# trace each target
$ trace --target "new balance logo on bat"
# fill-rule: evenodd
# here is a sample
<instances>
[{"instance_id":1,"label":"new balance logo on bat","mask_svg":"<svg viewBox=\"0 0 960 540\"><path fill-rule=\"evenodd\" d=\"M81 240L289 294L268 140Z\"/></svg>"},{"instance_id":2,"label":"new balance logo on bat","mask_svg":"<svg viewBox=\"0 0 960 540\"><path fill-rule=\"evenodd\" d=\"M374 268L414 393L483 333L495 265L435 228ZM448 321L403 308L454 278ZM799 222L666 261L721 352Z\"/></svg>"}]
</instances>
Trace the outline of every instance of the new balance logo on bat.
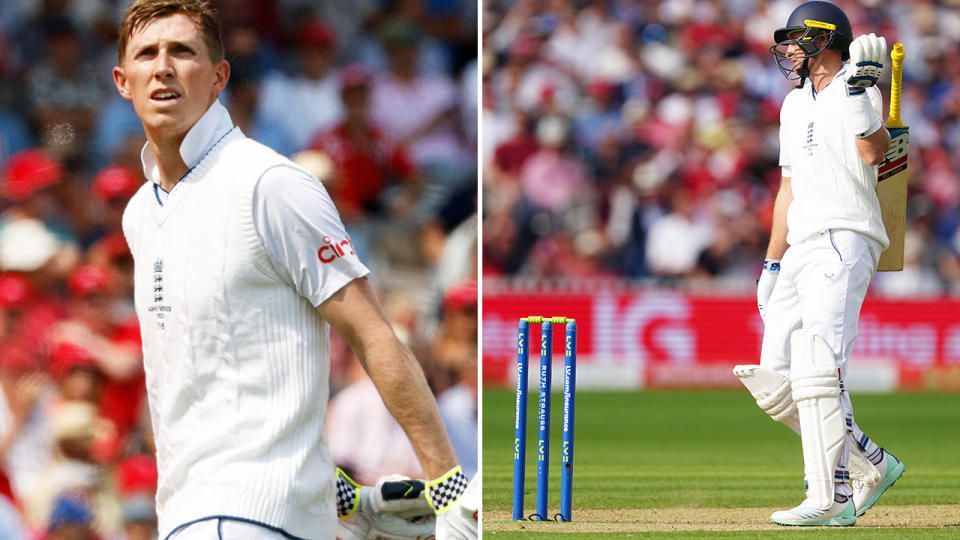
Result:
<instances>
[{"instance_id":1,"label":"new balance logo on bat","mask_svg":"<svg viewBox=\"0 0 960 540\"><path fill-rule=\"evenodd\" d=\"M878 182L886 179L906 169L907 165L909 141L909 132L907 128L889 128L891 136L891 143L885 156L885 160L878 166Z\"/></svg>"}]
</instances>

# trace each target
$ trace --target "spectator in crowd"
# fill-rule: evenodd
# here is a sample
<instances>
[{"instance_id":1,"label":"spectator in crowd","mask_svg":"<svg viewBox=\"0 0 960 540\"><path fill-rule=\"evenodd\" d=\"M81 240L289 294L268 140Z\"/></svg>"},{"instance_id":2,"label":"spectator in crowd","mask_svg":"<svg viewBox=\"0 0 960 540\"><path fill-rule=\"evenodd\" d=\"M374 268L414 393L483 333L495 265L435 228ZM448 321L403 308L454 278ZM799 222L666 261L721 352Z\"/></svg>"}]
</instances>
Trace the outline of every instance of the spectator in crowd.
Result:
<instances>
[{"instance_id":1,"label":"spectator in crowd","mask_svg":"<svg viewBox=\"0 0 960 540\"><path fill-rule=\"evenodd\" d=\"M106 269L89 264L81 266L73 272L67 283L71 296L70 317L51 328L48 335L54 347L65 345L76 347L92 362L101 376L101 389L94 401L100 408L100 413L108 430L101 439L96 449L99 461L112 462L118 458L144 404L144 377L141 360L139 331L133 313L126 313L114 307L118 301L112 281L113 275ZM117 321L118 312L122 318Z\"/></svg>"},{"instance_id":2,"label":"spectator in crowd","mask_svg":"<svg viewBox=\"0 0 960 540\"><path fill-rule=\"evenodd\" d=\"M700 253L708 246L711 240L711 224L697 221L688 190L680 189L670 196L670 211L652 224L647 237L646 261L649 268L658 275L667 278L682 278L691 275L696 267Z\"/></svg>"},{"instance_id":3,"label":"spectator in crowd","mask_svg":"<svg viewBox=\"0 0 960 540\"><path fill-rule=\"evenodd\" d=\"M37 485L40 474L52 455L53 435L48 416L50 404L56 394L56 389L50 378L43 370L38 357L10 340L8 336L0 347L0 457L9 492L5 493L12 502L21 503L32 496ZM9 289L9 281L2 286Z\"/></svg>"},{"instance_id":4,"label":"spectator in crowd","mask_svg":"<svg viewBox=\"0 0 960 540\"><path fill-rule=\"evenodd\" d=\"M449 386L438 395L438 404L458 459L468 476L473 476L478 466L477 444L478 440L478 383L476 365L478 350L476 338L478 326L478 284L473 280L461 282L451 287L444 296L440 326L433 345L436 362L449 379Z\"/></svg>"},{"instance_id":5,"label":"spectator in crowd","mask_svg":"<svg viewBox=\"0 0 960 540\"><path fill-rule=\"evenodd\" d=\"M328 131L320 134L310 143L310 148L325 153L333 161L334 169L332 176L324 181L346 225L355 223L364 215L387 216L390 210L384 203L399 207L398 200L384 201L382 197L386 188L394 182L406 183L409 189L414 188L417 181L417 172L412 160L403 147L370 118L370 93L371 75L366 68L358 64L353 64L344 68L340 74L340 91L345 113L343 120Z\"/></svg>"},{"instance_id":6,"label":"spectator in crowd","mask_svg":"<svg viewBox=\"0 0 960 540\"><path fill-rule=\"evenodd\" d=\"M128 321L135 326L133 319L133 304L131 295L132 291L133 267L132 256L121 231L115 229L88 248L88 258L91 265L104 269L110 274L111 292L115 301L111 308L112 317L117 321Z\"/></svg>"},{"instance_id":7,"label":"spectator in crowd","mask_svg":"<svg viewBox=\"0 0 960 540\"><path fill-rule=\"evenodd\" d=\"M277 118L264 114L258 114L258 105L261 101L262 74L258 58L249 54L230 58L231 74L226 91L227 95L226 103L235 124L245 133L283 155L291 156L299 149L288 129Z\"/></svg>"},{"instance_id":8,"label":"spectator in crowd","mask_svg":"<svg viewBox=\"0 0 960 540\"><path fill-rule=\"evenodd\" d=\"M520 109L515 109L511 127L512 135L496 146L489 171L492 173L490 179L496 190L495 197L502 194L510 200L515 201L516 191L512 186L519 186L519 178L522 167L529 157L538 151L540 147L537 139L534 135L535 123L529 115Z\"/></svg>"},{"instance_id":9,"label":"spectator in crowd","mask_svg":"<svg viewBox=\"0 0 960 540\"><path fill-rule=\"evenodd\" d=\"M89 503L81 494L73 493L65 493L57 498L51 510L48 524L46 530L45 538L49 540L99 540L100 536L96 534L93 527L94 515Z\"/></svg>"},{"instance_id":10,"label":"spectator in crowd","mask_svg":"<svg viewBox=\"0 0 960 540\"><path fill-rule=\"evenodd\" d=\"M123 211L127 203L143 182L141 178L128 168L120 165L112 165L101 170L94 178L91 190L92 197L91 209L93 225L91 233L91 237L99 239L113 232L120 231Z\"/></svg>"},{"instance_id":11,"label":"spectator in crowd","mask_svg":"<svg viewBox=\"0 0 960 540\"><path fill-rule=\"evenodd\" d=\"M73 249L68 245L78 243L78 232L86 227L87 223L76 211L78 207L71 202L72 196L78 187L67 181L72 178L60 162L39 148L32 148L17 153L7 160L0 191L11 204L0 216L0 228L5 228L19 220L33 220L55 235L60 246L57 251Z\"/></svg>"},{"instance_id":12,"label":"spectator in crowd","mask_svg":"<svg viewBox=\"0 0 960 540\"><path fill-rule=\"evenodd\" d=\"M587 178L578 160L572 158L567 149L569 137L569 122L563 117L553 115L542 117L537 125L536 134L538 149L524 161L519 173L522 192L532 211L547 211L558 215L571 206L575 198L581 196L581 189L586 186Z\"/></svg>"},{"instance_id":13,"label":"spectator in crowd","mask_svg":"<svg viewBox=\"0 0 960 540\"><path fill-rule=\"evenodd\" d=\"M137 454L125 459L117 468L117 491L119 495L122 508L123 530L122 540L155 540L157 532L157 517L154 505L154 497L157 486L157 473L156 462L152 456L144 454Z\"/></svg>"},{"instance_id":14,"label":"spectator in crowd","mask_svg":"<svg viewBox=\"0 0 960 540\"><path fill-rule=\"evenodd\" d=\"M274 119L291 139L291 146L294 152L305 149L314 135L330 128L340 119L343 110L340 97L340 84L333 61L337 38L335 30L327 24L314 18L303 23L296 33L296 55L298 62L296 75L288 75L277 70L268 74L261 86L257 115L261 118Z\"/></svg>"},{"instance_id":15,"label":"spectator in crowd","mask_svg":"<svg viewBox=\"0 0 960 540\"><path fill-rule=\"evenodd\" d=\"M43 402L41 410L46 412L44 418L52 435L52 454L42 465L29 493L24 496L26 521L32 527L39 528L55 506L60 495L70 492L82 492L97 511L95 515L96 527L102 532L116 531L119 526L119 510L112 487L104 482L106 471L98 460L98 449L108 442L112 435L112 431L99 412L97 404L101 399L104 379L103 374L93 358L83 349L65 341L53 347L49 360L49 371L57 383L57 393Z\"/></svg>"},{"instance_id":16,"label":"spectator in crowd","mask_svg":"<svg viewBox=\"0 0 960 540\"><path fill-rule=\"evenodd\" d=\"M33 120L43 139L64 153L76 154L80 152L80 141L85 139L93 128L96 110L106 96L106 87L97 71L83 60L83 51L79 32L70 19L63 17L52 17L46 20L45 38L48 60L32 69L28 79L28 94L31 100Z\"/></svg>"},{"instance_id":17,"label":"spectator in crowd","mask_svg":"<svg viewBox=\"0 0 960 540\"><path fill-rule=\"evenodd\" d=\"M472 179L473 151L465 147L458 125L459 121L457 86L451 76L443 73L422 73L418 71L418 44L422 38L422 30L406 18L398 17L388 21L380 34L389 57L389 71L375 79L371 92L371 118L385 128L388 134L398 140L408 148L414 162L420 169L428 185L422 193L422 207L434 212L445 199L464 183Z\"/></svg>"},{"instance_id":18,"label":"spectator in crowd","mask_svg":"<svg viewBox=\"0 0 960 540\"><path fill-rule=\"evenodd\" d=\"M400 426L390 414L379 395L373 383L355 360L348 365L350 383L330 400L327 417L326 432L333 461L358 483L365 485L374 485L383 470L416 478L423 478L423 473L412 447Z\"/></svg>"},{"instance_id":19,"label":"spectator in crowd","mask_svg":"<svg viewBox=\"0 0 960 540\"><path fill-rule=\"evenodd\" d=\"M7 270L26 284L28 300L18 306L11 337L23 349L33 355L40 355L46 353L44 337L51 326L66 316L65 301L59 289L65 274L69 273L79 255L75 249L67 247L37 219L17 219L0 229L0 270Z\"/></svg>"},{"instance_id":20,"label":"spectator in crowd","mask_svg":"<svg viewBox=\"0 0 960 540\"><path fill-rule=\"evenodd\" d=\"M106 481L106 471L95 461L93 447L99 420L95 405L80 400L64 400L57 403L51 412L55 441L55 453L42 472L32 496L25 501L25 513L28 526L41 530L49 516L51 526L57 523L55 517L65 495L77 494L90 505L92 523L87 523L102 533L116 533L120 527L120 508L110 482Z\"/></svg>"}]
</instances>

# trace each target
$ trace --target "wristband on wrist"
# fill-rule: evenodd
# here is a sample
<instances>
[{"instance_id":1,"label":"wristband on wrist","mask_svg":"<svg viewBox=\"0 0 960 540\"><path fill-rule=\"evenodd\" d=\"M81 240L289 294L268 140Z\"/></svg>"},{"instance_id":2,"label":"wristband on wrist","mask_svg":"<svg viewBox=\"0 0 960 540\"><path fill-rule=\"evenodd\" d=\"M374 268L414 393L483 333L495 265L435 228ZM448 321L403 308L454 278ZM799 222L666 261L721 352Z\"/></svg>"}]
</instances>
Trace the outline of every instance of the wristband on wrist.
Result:
<instances>
[{"instance_id":1,"label":"wristband on wrist","mask_svg":"<svg viewBox=\"0 0 960 540\"><path fill-rule=\"evenodd\" d=\"M857 87L848 87L848 93L850 98L845 105L846 113L846 120L853 134L858 138L864 138L876 132L882 125L882 121L874 109L865 88L860 88L862 91L855 94L851 90Z\"/></svg>"},{"instance_id":2,"label":"wristband on wrist","mask_svg":"<svg viewBox=\"0 0 960 540\"><path fill-rule=\"evenodd\" d=\"M426 483L427 490L426 495L427 500L434 509L437 514L442 513L455 503L468 486L468 480L462 471L462 467L458 465L439 478Z\"/></svg>"},{"instance_id":3,"label":"wristband on wrist","mask_svg":"<svg viewBox=\"0 0 960 540\"><path fill-rule=\"evenodd\" d=\"M768 270L774 272L780 272L780 259L765 259L763 263L763 269Z\"/></svg>"},{"instance_id":4,"label":"wristband on wrist","mask_svg":"<svg viewBox=\"0 0 960 540\"><path fill-rule=\"evenodd\" d=\"M339 466L336 470L337 475L336 490L336 497L337 513L339 518L343 518L351 516L356 510L359 504L359 493L360 485L351 479Z\"/></svg>"}]
</instances>

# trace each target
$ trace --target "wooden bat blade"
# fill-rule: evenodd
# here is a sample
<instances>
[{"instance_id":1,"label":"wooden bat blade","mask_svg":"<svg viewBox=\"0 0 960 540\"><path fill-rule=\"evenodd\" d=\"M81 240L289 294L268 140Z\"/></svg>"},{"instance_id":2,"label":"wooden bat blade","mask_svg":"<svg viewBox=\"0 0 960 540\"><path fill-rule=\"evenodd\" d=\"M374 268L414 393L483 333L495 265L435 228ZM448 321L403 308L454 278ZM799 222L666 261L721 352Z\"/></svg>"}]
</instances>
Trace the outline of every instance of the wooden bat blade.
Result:
<instances>
[{"instance_id":1,"label":"wooden bat blade","mask_svg":"<svg viewBox=\"0 0 960 540\"><path fill-rule=\"evenodd\" d=\"M878 262L878 271L901 271L904 266L904 245L905 239L909 136L908 126L904 125L901 119L902 72L905 55L902 44L896 43L891 52L892 67L890 113L886 123L891 139L884 161L878 168L877 194L881 209L883 222L890 245L881 255Z\"/></svg>"},{"instance_id":2,"label":"wooden bat blade","mask_svg":"<svg viewBox=\"0 0 960 540\"><path fill-rule=\"evenodd\" d=\"M878 168L878 177L877 194L881 209L883 222L891 245L880 255L877 271L903 271L906 215L908 163L909 135L909 127L889 128L891 136L891 143L884 161Z\"/></svg>"}]
</instances>

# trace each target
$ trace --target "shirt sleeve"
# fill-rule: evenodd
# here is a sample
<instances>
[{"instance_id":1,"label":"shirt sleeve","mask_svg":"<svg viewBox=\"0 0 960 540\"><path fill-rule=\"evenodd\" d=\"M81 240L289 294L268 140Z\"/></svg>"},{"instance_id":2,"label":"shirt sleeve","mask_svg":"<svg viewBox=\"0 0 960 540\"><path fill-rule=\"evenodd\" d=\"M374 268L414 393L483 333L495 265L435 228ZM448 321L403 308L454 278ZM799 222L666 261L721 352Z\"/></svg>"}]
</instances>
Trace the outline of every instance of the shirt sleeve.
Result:
<instances>
[{"instance_id":1,"label":"shirt sleeve","mask_svg":"<svg viewBox=\"0 0 960 540\"><path fill-rule=\"evenodd\" d=\"M867 94L876 113L882 124L884 119L882 111L883 103L881 92L877 86L867 88Z\"/></svg>"},{"instance_id":2,"label":"shirt sleeve","mask_svg":"<svg viewBox=\"0 0 960 540\"><path fill-rule=\"evenodd\" d=\"M263 247L275 269L304 297L317 307L353 279L367 275L370 271L361 263L336 209L324 186L315 178L301 170L290 166L277 166L266 171L259 180L253 195L253 210L254 224Z\"/></svg>"},{"instance_id":3,"label":"shirt sleeve","mask_svg":"<svg viewBox=\"0 0 960 540\"><path fill-rule=\"evenodd\" d=\"M791 171L791 167L789 147L790 143L787 131L789 128L789 119L788 110L790 99L789 94L781 108L780 115L779 138L780 147L779 160L779 164L782 169L782 176L786 177L790 177Z\"/></svg>"}]
</instances>

